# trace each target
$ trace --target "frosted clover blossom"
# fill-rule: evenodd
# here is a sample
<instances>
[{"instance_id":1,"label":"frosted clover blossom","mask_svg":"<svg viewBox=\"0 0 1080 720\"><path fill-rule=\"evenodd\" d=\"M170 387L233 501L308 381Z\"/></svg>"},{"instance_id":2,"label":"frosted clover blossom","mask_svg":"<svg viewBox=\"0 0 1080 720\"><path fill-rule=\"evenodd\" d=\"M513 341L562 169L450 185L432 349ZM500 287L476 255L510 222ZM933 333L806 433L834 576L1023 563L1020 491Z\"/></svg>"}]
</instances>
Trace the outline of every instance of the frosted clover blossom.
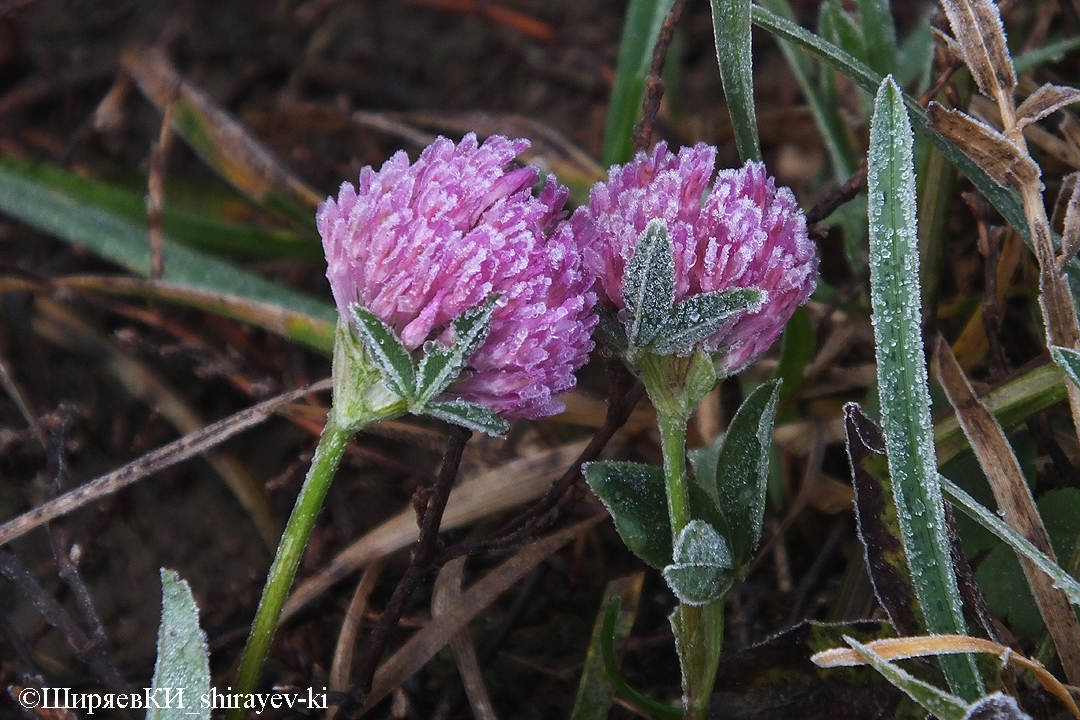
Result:
<instances>
[{"instance_id":1,"label":"frosted clover blossom","mask_svg":"<svg viewBox=\"0 0 1080 720\"><path fill-rule=\"evenodd\" d=\"M747 366L770 348L797 307L806 301L814 288L818 261L815 247L807 234L805 219L790 189L776 186L762 163L748 162L741 168L720 170L713 181L716 148L702 144L672 154L662 142L650 154L640 153L627 166L612 166L608 182L593 187L588 205L578 209L570 221L590 270L597 275L602 303L627 321L648 324L647 307L635 307L634 291L642 294L642 305L668 300L657 295L670 293L674 309L698 296L742 289L756 289L758 293L728 294L730 315L724 316L723 304L698 300L684 311L687 327L693 324L692 311L702 320L711 312L718 325L711 328L705 323L685 332L683 345L661 344L659 354L686 353L695 344L714 357L719 374L728 376ZM654 274L665 271L661 264L670 263L671 287L666 287L663 280L632 277L635 257L642 247L658 257L651 267L640 258L635 268ZM626 316L640 310L636 319Z\"/></svg>"},{"instance_id":2,"label":"frosted clover blossom","mask_svg":"<svg viewBox=\"0 0 1080 720\"><path fill-rule=\"evenodd\" d=\"M480 145L471 133L458 144L440 137L412 165L403 151L396 154L377 171L367 166L360 172L358 188L344 182L337 197L322 203L316 216L328 263L328 276L344 327L363 341L346 347L364 352L380 369L392 394L406 398L409 408L478 429L491 429L471 422L479 406L505 419L549 416L564 408L554 397L575 387L574 372L587 360L595 318L594 275L583 265L563 217L567 192L550 177L538 196L532 191L540 176L534 167L507 168L530 143L494 135ZM393 402L393 398L375 398L370 388L365 403ZM460 349L452 363L445 358Z\"/></svg>"},{"instance_id":3,"label":"frosted clover blossom","mask_svg":"<svg viewBox=\"0 0 1080 720\"><path fill-rule=\"evenodd\" d=\"M509 165L530 143L493 135L481 145L471 133L458 144L440 137L413 163L400 151L377 171L367 166L360 172L358 186L343 182L337 198L321 203L316 217L328 264L328 276L339 313L334 346L332 408L267 579L238 674L237 689L242 695L254 691L299 561L340 460L352 436L364 426L410 412L426 414L473 430L502 435L513 417L539 418L559 412L563 407L554 397L575 387L574 372L584 364L593 345L595 277L582 262L562 210L568 194L550 176L539 194L532 193L540 174L534 167L514 168ZM429 504L425 513L443 511Z\"/></svg>"},{"instance_id":4,"label":"frosted clover blossom","mask_svg":"<svg viewBox=\"0 0 1080 720\"><path fill-rule=\"evenodd\" d=\"M762 529L771 430L779 395L779 381L766 382L750 393L717 442L692 452L693 477L687 472L686 431L690 416L719 379L739 371L762 355L774 343L794 311L813 292L817 267L816 251L791 190L776 185L761 163L748 162L741 168L715 172L715 149L702 144L672 154L662 142L650 154L640 153L628 165L611 167L608 181L593 187L588 204L575 211L570 223L587 267L597 276L602 333L643 383L657 413L664 467L600 461L586 466L586 480L607 506L626 545L659 570L680 604L670 617L683 680L683 716L688 720L708 719L711 694L722 644L724 595L747 570Z\"/></svg>"}]
</instances>

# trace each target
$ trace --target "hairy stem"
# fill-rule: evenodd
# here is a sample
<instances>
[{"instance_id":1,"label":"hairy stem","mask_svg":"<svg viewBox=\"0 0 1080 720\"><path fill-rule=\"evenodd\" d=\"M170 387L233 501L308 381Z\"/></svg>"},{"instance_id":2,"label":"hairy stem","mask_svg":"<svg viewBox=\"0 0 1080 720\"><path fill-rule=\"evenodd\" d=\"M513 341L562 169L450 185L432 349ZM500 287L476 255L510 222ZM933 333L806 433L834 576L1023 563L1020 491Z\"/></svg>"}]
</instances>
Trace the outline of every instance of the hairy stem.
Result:
<instances>
[{"instance_id":1,"label":"hairy stem","mask_svg":"<svg viewBox=\"0 0 1080 720\"><path fill-rule=\"evenodd\" d=\"M336 422L331 412L302 488L281 539L275 559L271 567L248 639L235 686L237 693L244 694L255 692L282 609L318 514L347 445L355 431ZM227 720L242 720L245 712L241 709L232 709L227 714Z\"/></svg>"}]
</instances>

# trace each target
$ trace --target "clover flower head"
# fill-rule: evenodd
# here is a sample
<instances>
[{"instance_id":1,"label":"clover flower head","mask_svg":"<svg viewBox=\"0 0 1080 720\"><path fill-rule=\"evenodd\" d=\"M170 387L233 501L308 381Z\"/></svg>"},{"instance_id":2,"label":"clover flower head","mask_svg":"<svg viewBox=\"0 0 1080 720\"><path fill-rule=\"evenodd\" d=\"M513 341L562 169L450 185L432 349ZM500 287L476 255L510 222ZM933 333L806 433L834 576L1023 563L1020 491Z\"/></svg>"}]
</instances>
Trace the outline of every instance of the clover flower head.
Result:
<instances>
[{"instance_id":1,"label":"clover flower head","mask_svg":"<svg viewBox=\"0 0 1080 720\"><path fill-rule=\"evenodd\" d=\"M674 249L676 302L706 292L754 287L765 292L766 298L759 311L742 313L701 343L717 360L718 369L728 375L737 372L768 351L795 310L813 292L818 262L815 247L807 233L805 218L789 188L777 187L762 163L748 161L742 168L721 170L714 176L716 149L701 143L673 154L660 142L650 154L640 153L625 166L611 166L608 182L593 187L588 204L577 209L570 221L588 268L597 275L597 290L603 303L616 311L624 310L623 276L638 239L651 219L664 219Z\"/></svg>"},{"instance_id":2,"label":"clover flower head","mask_svg":"<svg viewBox=\"0 0 1080 720\"><path fill-rule=\"evenodd\" d=\"M569 234L563 231L567 193L550 175L538 196L532 190L540 175L534 167L507 167L530 143L493 135L481 145L471 133L457 144L445 138L436 139L412 165L404 152L398 152L377 171L367 166L360 171L358 186L343 182L336 200L330 198L319 206L317 221L328 264L327 274L339 312L351 321L351 306L357 302L395 330L408 350L415 351L432 342L447 344L453 340L451 322L465 311L498 296L487 339L470 359L463 377L448 389L449 397L477 403L506 418L548 416L564 409L553 397L575 387L574 372L583 365L592 346L594 275L583 265Z\"/></svg>"}]
</instances>

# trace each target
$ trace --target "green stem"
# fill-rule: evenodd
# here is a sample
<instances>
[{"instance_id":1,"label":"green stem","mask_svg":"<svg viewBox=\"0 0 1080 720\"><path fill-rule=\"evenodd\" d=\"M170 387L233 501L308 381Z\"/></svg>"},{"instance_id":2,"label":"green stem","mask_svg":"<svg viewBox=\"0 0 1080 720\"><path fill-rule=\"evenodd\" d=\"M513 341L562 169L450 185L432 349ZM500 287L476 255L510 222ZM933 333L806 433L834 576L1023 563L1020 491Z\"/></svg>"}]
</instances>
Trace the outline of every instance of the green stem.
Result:
<instances>
[{"instance_id":1,"label":"green stem","mask_svg":"<svg viewBox=\"0 0 1080 720\"><path fill-rule=\"evenodd\" d=\"M280 542L276 556L269 573L250 633L239 671L234 692L241 694L253 693L256 689L267 654L277 626L281 611L293 582L297 568L318 514L347 445L355 432L355 428L341 425L335 419L335 414L331 412L308 473ZM245 712L241 709L232 709L227 713L226 720L242 720Z\"/></svg>"},{"instance_id":2,"label":"green stem","mask_svg":"<svg viewBox=\"0 0 1080 720\"><path fill-rule=\"evenodd\" d=\"M687 422L684 418L665 413L659 413L659 429L661 437L668 506L673 544L691 519L690 510L689 492L685 468L685 436Z\"/></svg>"},{"instance_id":3,"label":"green stem","mask_svg":"<svg viewBox=\"0 0 1080 720\"><path fill-rule=\"evenodd\" d=\"M711 695L719 660L723 637L723 599L702 607L682 604L676 609L673 623L677 625L677 646L682 673L683 707L686 720L707 720ZM677 544L678 538L691 519L688 480L686 472L685 438L688 419L685 413L658 410L669 515L672 531L673 545Z\"/></svg>"},{"instance_id":4,"label":"green stem","mask_svg":"<svg viewBox=\"0 0 1080 720\"><path fill-rule=\"evenodd\" d=\"M676 638L682 672L684 720L708 720L711 698L723 642L724 616L724 599L699 607L682 604L675 611L682 630Z\"/></svg>"},{"instance_id":5,"label":"green stem","mask_svg":"<svg viewBox=\"0 0 1080 720\"><path fill-rule=\"evenodd\" d=\"M687 357L654 355L645 350L633 356L633 363L657 412L664 463L664 473L673 547L678 546L679 537L691 520L689 482L686 472L685 436L688 420L706 393L716 384L717 378L711 361L699 351ZM682 676L684 713L686 720L708 720L709 706L723 640L723 599L700 607L681 604L670 618L675 636Z\"/></svg>"}]
</instances>

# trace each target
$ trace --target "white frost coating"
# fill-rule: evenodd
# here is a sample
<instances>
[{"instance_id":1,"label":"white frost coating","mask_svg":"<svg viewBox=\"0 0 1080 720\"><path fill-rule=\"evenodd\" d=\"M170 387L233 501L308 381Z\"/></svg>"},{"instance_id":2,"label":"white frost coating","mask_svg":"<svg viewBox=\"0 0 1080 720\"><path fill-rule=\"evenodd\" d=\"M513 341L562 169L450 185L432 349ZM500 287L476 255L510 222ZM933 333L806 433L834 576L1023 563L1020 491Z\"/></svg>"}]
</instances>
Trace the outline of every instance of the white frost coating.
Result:
<instances>
[{"instance_id":1,"label":"white frost coating","mask_svg":"<svg viewBox=\"0 0 1080 720\"><path fill-rule=\"evenodd\" d=\"M147 720L210 720L210 707L203 708L197 699L210 691L209 655L205 635L198 625L198 610L188 585L176 572L162 568L160 572L162 583L162 615L157 644L157 658L152 683L153 696L161 703L172 707L151 707L146 714ZM184 705L178 707L176 702L166 703L165 695L170 694L175 700L177 688L183 688Z\"/></svg>"},{"instance_id":2,"label":"white frost coating","mask_svg":"<svg viewBox=\"0 0 1080 720\"><path fill-rule=\"evenodd\" d=\"M1032 720L1031 716L1021 710L1015 698L1000 692L996 692L978 700L970 705L963 720Z\"/></svg>"},{"instance_id":3,"label":"white frost coating","mask_svg":"<svg viewBox=\"0 0 1080 720\"><path fill-rule=\"evenodd\" d=\"M674 249L668 234L667 225L663 219L656 218L650 221L635 244L633 256L627 264L623 281L623 293L629 318L628 337L631 343L640 347L647 345L651 341L670 312L675 300L675 268Z\"/></svg>"},{"instance_id":4,"label":"white frost coating","mask_svg":"<svg viewBox=\"0 0 1080 720\"><path fill-rule=\"evenodd\" d=\"M691 520L680 533L674 544L674 562L663 569L664 579L681 603L698 606L719 600L725 594L733 579L731 571L733 560L730 548L726 540L707 523L701 520Z\"/></svg>"},{"instance_id":5,"label":"white frost coating","mask_svg":"<svg viewBox=\"0 0 1080 720\"><path fill-rule=\"evenodd\" d=\"M941 488L937 475L926 368L920 327L921 321L915 186L913 167L913 137L900 90L889 75L883 82L876 97L868 159L868 204L871 270L871 291L882 423L901 533L915 590L931 633L966 633L960 597L953 572L946 532ZM950 681L958 679L945 668Z\"/></svg>"}]
</instances>

